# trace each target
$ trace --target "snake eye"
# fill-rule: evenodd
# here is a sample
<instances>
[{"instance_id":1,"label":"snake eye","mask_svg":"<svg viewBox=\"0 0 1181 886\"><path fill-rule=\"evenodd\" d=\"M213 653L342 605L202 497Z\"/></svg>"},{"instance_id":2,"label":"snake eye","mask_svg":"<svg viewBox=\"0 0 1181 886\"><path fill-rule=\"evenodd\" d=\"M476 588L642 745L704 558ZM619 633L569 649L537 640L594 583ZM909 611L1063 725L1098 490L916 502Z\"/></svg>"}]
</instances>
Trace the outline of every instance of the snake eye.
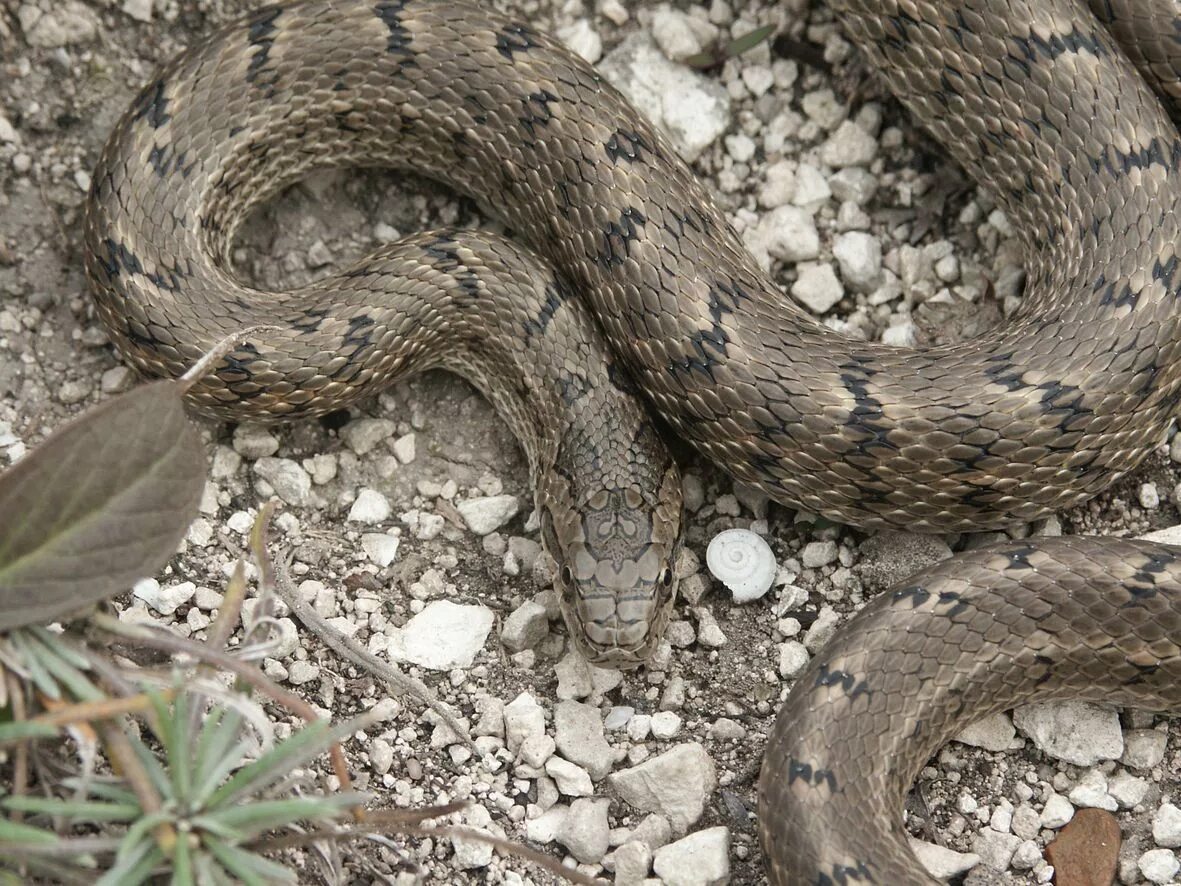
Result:
<instances>
[{"instance_id":1,"label":"snake eye","mask_svg":"<svg viewBox=\"0 0 1181 886\"><path fill-rule=\"evenodd\" d=\"M659 576L659 583L665 588L671 587L673 579L673 574L670 567L666 566L661 572Z\"/></svg>"},{"instance_id":2,"label":"snake eye","mask_svg":"<svg viewBox=\"0 0 1181 886\"><path fill-rule=\"evenodd\" d=\"M572 587L574 579L572 571L569 565L563 565L561 569L561 583L567 587Z\"/></svg>"}]
</instances>

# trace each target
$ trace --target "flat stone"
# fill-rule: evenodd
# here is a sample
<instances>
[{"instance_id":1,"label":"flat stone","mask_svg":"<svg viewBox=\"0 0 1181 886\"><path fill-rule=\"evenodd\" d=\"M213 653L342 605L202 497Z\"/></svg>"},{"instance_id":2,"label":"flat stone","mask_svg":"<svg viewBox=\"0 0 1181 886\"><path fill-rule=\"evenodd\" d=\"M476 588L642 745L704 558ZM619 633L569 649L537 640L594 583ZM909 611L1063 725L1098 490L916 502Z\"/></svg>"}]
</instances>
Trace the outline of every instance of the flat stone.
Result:
<instances>
[{"instance_id":1,"label":"flat stone","mask_svg":"<svg viewBox=\"0 0 1181 886\"><path fill-rule=\"evenodd\" d=\"M190 600L198 590L193 582L184 582L163 587L154 579L145 579L136 583L133 589L133 595L144 602L161 615L173 615L179 607Z\"/></svg>"},{"instance_id":2,"label":"flat stone","mask_svg":"<svg viewBox=\"0 0 1181 886\"><path fill-rule=\"evenodd\" d=\"M1119 807L1117 801L1109 795L1107 779L1103 772L1098 769L1090 769L1081 775L1076 786L1070 790L1068 797L1073 805L1080 808L1098 808L1113 812Z\"/></svg>"},{"instance_id":3,"label":"flat stone","mask_svg":"<svg viewBox=\"0 0 1181 886\"><path fill-rule=\"evenodd\" d=\"M533 737L545 734L545 722L544 711L533 696L529 692L524 692L503 708L502 714L503 724L503 732L509 751L516 753L526 741Z\"/></svg>"},{"instance_id":4,"label":"flat stone","mask_svg":"<svg viewBox=\"0 0 1181 886\"><path fill-rule=\"evenodd\" d=\"M874 159L878 149L878 144L875 138L858 124L850 120L844 120L827 142L821 146L821 160L832 167L866 166Z\"/></svg>"},{"instance_id":5,"label":"flat stone","mask_svg":"<svg viewBox=\"0 0 1181 886\"><path fill-rule=\"evenodd\" d=\"M1160 884L1172 884L1173 879L1181 868L1181 862L1179 862L1175 853L1168 849L1154 849L1142 854L1136 863L1140 871L1146 879L1153 883Z\"/></svg>"},{"instance_id":6,"label":"flat stone","mask_svg":"<svg viewBox=\"0 0 1181 886\"><path fill-rule=\"evenodd\" d=\"M396 423L387 419L364 418L351 421L340 429L339 434L349 448L358 455L366 455L396 432Z\"/></svg>"},{"instance_id":7,"label":"flat stone","mask_svg":"<svg viewBox=\"0 0 1181 886\"><path fill-rule=\"evenodd\" d=\"M668 819L675 833L683 834L700 819L708 798L715 788L717 779L715 765L702 744L694 742L680 745L638 765L612 774L608 779L609 786L627 803L637 809L657 813Z\"/></svg>"},{"instance_id":8,"label":"flat stone","mask_svg":"<svg viewBox=\"0 0 1181 886\"><path fill-rule=\"evenodd\" d=\"M630 840L616 849L613 856L615 867L614 886L643 886L651 867L653 854L651 848L645 843L639 840Z\"/></svg>"},{"instance_id":9,"label":"flat stone","mask_svg":"<svg viewBox=\"0 0 1181 886\"><path fill-rule=\"evenodd\" d=\"M242 424L235 429L232 441L233 449L240 455L246 458L257 458L273 455L279 449L279 441L266 428L256 425Z\"/></svg>"},{"instance_id":10,"label":"flat stone","mask_svg":"<svg viewBox=\"0 0 1181 886\"><path fill-rule=\"evenodd\" d=\"M501 634L501 641L512 653L535 647L549 632L549 623L545 607L533 600L528 600L510 614L505 620Z\"/></svg>"},{"instance_id":11,"label":"flat stone","mask_svg":"<svg viewBox=\"0 0 1181 886\"><path fill-rule=\"evenodd\" d=\"M1153 819L1152 829L1153 839L1158 846L1166 848L1176 848L1181 847L1181 809L1168 801L1161 805Z\"/></svg>"},{"instance_id":12,"label":"flat stone","mask_svg":"<svg viewBox=\"0 0 1181 886\"><path fill-rule=\"evenodd\" d=\"M955 740L965 744L996 752L1007 750L1011 745L1016 735L1016 730L1009 716L1003 712L998 712L971 724L956 736Z\"/></svg>"},{"instance_id":13,"label":"flat stone","mask_svg":"<svg viewBox=\"0 0 1181 886\"><path fill-rule=\"evenodd\" d=\"M100 27L100 22L96 14L78 0L66 0L55 5L52 12L45 12L32 3L23 4L16 11L17 20L30 45L35 47L56 48L93 39Z\"/></svg>"},{"instance_id":14,"label":"flat stone","mask_svg":"<svg viewBox=\"0 0 1181 886\"><path fill-rule=\"evenodd\" d=\"M833 256L837 261L841 277L850 289L857 292L868 293L873 291L882 283L882 253L880 241L875 237L860 231L851 231L840 235L834 240L832 248Z\"/></svg>"},{"instance_id":15,"label":"flat stone","mask_svg":"<svg viewBox=\"0 0 1181 886\"><path fill-rule=\"evenodd\" d=\"M1072 819L1075 813L1075 809L1068 799L1060 794L1054 793L1046 801L1040 816L1040 825L1045 828L1052 829L1057 829L1062 827Z\"/></svg>"},{"instance_id":16,"label":"flat stone","mask_svg":"<svg viewBox=\"0 0 1181 886\"><path fill-rule=\"evenodd\" d=\"M1024 705L1014 710L1014 723L1019 730L1031 737L1037 747L1049 756L1078 766L1089 767L1102 760L1118 759L1124 751L1123 736L1118 717L1113 709L1085 702L1073 701L1056 701Z\"/></svg>"},{"instance_id":17,"label":"flat stone","mask_svg":"<svg viewBox=\"0 0 1181 886\"><path fill-rule=\"evenodd\" d=\"M1128 730L1124 735L1125 746L1121 761L1129 766L1140 769L1151 769L1159 765L1163 761L1167 744L1167 733L1161 730L1149 729Z\"/></svg>"},{"instance_id":18,"label":"flat stone","mask_svg":"<svg viewBox=\"0 0 1181 886\"><path fill-rule=\"evenodd\" d=\"M571 649L554 667L557 684L556 694L559 701L587 698L595 691L594 675L590 665L576 650Z\"/></svg>"},{"instance_id":19,"label":"flat stone","mask_svg":"<svg viewBox=\"0 0 1181 886\"><path fill-rule=\"evenodd\" d=\"M457 503L456 507L470 529L478 535L486 535L498 529L514 517L519 509L519 502L516 496L508 495L496 495L468 499Z\"/></svg>"},{"instance_id":20,"label":"flat stone","mask_svg":"<svg viewBox=\"0 0 1181 886\"><path fill-rule=\"evenodd\" d=\"M1103 810L1091 808L1079 810L1070 822L1045 849L1045 858L1055 869L1056 886L1110 886L1114 881L1117 870L1121 836L1119 824L1113 815Z\"/></svg>"},{"instance_id":21,"label":"flat stone","mask_svg":"<svg viewBox=\"0 0 1181 886\"><path fill-rule=\"evenodd\" d=\"M825 314L837 304L844 295L844 290L831 265L823 262L810 262L799 265L797 280L790 287L791 294L812 312L818 316Z\"/></svg>"},{"instance_id":22,"label":"flat stone","mask_svg":"<svg viewBox=\"0 0 1181 886\"><path fill-rule=\"evenodd\" d=\"M588 798L584 797L574 800L555 837L579 861L585 864L595 864L602 860L609 847L609 831L608 812L610 801L605 798Z\"/></svg>"},{"instance_id":23,"label":"flat stone","mask_svg":"<svg viewBox=\"0 0 1181 886\"><path fill-rule=\"evenodd\" d=\"M653 858L653 869L665 886L722 886L729 882L730 872L729 856L730 844L730 833L727 827L712 827L689 835L655 851Z\"/></svg>"},{"instance_id":24,"label":"flat stone","mask_svg":"<svg viewBox=\"0 0 1181 886\"><path fill-rule=\"evenodd\" d=\"M981 829L972 842L972 849L986 866L998 871L1004 871L1008 868L1017 849L1021 843L1021 839L1011 834L1002 833L989 827Z\"/></svg>"},{"instance_id":25,"label":"flat stone","mask_svg":"<svg viewBox=\"0 0 1181 886\"><path fill-rule=\"evenodd\" d=\"M974 853L960 853L935 844L928 843L912 838L908 838L909 845L926 870L936 879L945 880L961 875L980 863L980 856Z\"/></svg>"},{"instance_id":26,"label":"flat stone","mask_svg":"<svg viewBox=\"0 0 1181 886\"><path fill-rule=\"evenodd\" d=\"M625 40L605 57L598 67L599 72L654 123L668 134L681 157L689 162L696 160L704 150L726 131L731 124L730 97L722 84L683 65L670 62L646 35L636 35Z\"/></svg>"},{"instance_id":27,"label":"flat stone","mask_svg":"<svg viewBox=\"0 0 1181 886\"><path fill-rule=\"evenodd\" d=\"M558 756L552 756L545 763L546 774L553 778L558 789L561 794L568 797L581 797L590 796L594 793L593 784L589 774L585 769Z\"/></svg>"},{"instance_id":28,"label":"flat stone","mask_svg":"<svg viewBox=\"0 0 1181 886\"><path fill-rule=\"evenodd\" d=\"M494 621L494 612L483 606L457 604L445 600L430 603L393 636L389 651L399 660L411 662L433 670L446 670L470 667L476 655L483 647Z\"/></svg>"},{"instance_id":29,"label":"flat stone","mask_svg":"<svg viewBox=\"0 0 1181 886\"><path fill-rule=\"evenodd\" d=\"M368 488L362 488L357 495L347 517L347 521L371 525L383 522L389 518L392 512L392 508L387 498L378 491Z\"/></svg>"},{"instance_id":30,"label":"flat stone","mask_svg":"<svg viewBox=\"0 0 1181 886\"><path fill-rule=\"evenodd\" d=\"M613 751L605 739L602 720L597 707L570 700L558 702L554 710L554 728L558 750L564 758L586 769L594 781L598 781L608 774L615 759Z\"/></svg>"},{"instance_id":31,"label":"flat stone","mask_svg":"<svg viewBox=\"0 0 1181 886\"><path fill-rule=\"evenodd\" d=\"M744 241L754 254L794 263L818 258L820 253L820 239L812 214L798 207L787 205L782 205L763 216L758 223L749 229L744 236ZM769 261L762 264L769 266Z\"/></svg>"},{"instance_id":32,"label":"flat stone","mask_svg":"<svg viewBox=\"0 0 1181 886\"><path fill-rule=\"evenodd\" d=\"M466 870L486 867L492 862L494 846L486 842L470 840L455 836L452 841L454 852L455 865L462 870ZM492 823L491 815L482 805L472 805L463 811L464 824L473 829L492 835L486 827Z\"/></svg>"},{"instance_id":33,"label":"flat stone","mask_svg":"<svg viewBox=\"0 0 1181 886\"><path fill-rule=\"evenodd\" d=\"M384 568L395 560L399 546L399 538L383 533L365 533L361 539L362 547L369 559L378 566Z\"/></svg>"}]
</instances>

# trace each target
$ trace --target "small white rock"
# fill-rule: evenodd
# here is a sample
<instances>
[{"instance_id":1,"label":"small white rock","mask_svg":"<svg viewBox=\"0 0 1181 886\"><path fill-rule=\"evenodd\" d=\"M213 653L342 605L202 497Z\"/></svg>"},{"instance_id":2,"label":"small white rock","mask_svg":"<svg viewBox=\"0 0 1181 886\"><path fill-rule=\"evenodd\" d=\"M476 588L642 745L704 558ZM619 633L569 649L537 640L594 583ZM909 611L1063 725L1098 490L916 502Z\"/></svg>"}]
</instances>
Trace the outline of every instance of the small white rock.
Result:
<instances>
[{"instance_id":1,"label":"small white rock","mask_svg":"<svg viewBox=\"0 0 1181 886\"><path fill-rule=\"evenodd\" d=\"M561 794L568 797L581 797L593 795L594 791L592 780L588 772L584 769L558 756L552 756L544 763L546 774L553 778Z\"/></svg>"},{"instance_id":2,"label":"small white rock","mask_svg":"<svg viewBox=\"0 0 1181 886\"><path fill-rule=\"evenodd\" d=\"M1002 711L977 721L961 731L954 739L962 743L996 752L1007 750L1015 739L1016 731L1009 716Z\"/></svg>"},{"instance_id":3,"label":"small white rock","mask_svg":"<svg viewBox=\"0 0 1181 886\"><path fill-rule=\"evenodd\" d=\"M1059 829L1069 822L1073 817L1075 808L1065 796L1054 792L1046 801L1040 816L1040 823L1042 827L1050 829Z\"/></svg>"},{"instance_id":4,"label":"small white rock","mask_svg":"<svg viewBox=\"0 0 1181 886\"><path fill-rule=\"evenodd\" d=\"M401 661L408 661L433 670L447 670L470 667L476 655L483 647L494 620L494 612L483 606L461 605L445 600L437 600L428 604L391 638L390 653Z\"/></svg>"},{"instance_id":5,"label":"small white rock","mask_svg":"<svg viewBox=\"0 0 1181 886\"><path fill-rule=\"evenodd\" d=\"M362 418L351 421L340 429L339 435L350 449L358 455L363 456L369 453L384 441L396 432L396 424L388 419Z\"/></svg>"},{"instance_id":6,"label":"small white rock","mask_svg":"<svg viewBox=\"0 0 1181 886\"><path fill-rule=\"evenodd\" d=\"M653 869L665 886L722 886L730 881L730 833L728 828L719 826L696 832L655 851L653 858Z\"/></svg>"},{"instance_id":7,"label":"small white rock","mask_svg":"<svg viewBox=\"0 0 1181 886\"><path fill-rule=\"evenodd\" d=\"M781 644L778 670L780 675L786 679L792 680L799 676L809 662L809 653L802 643L792 640Z\"/></svg>"},{"instance_id":8,"label":"small white rock","mask_svg":"<svg viewBox=\"0 0 1181 886\"><path fill-rule=\"evenodd\" d=\"M153 0L123 0L122 6L122 10L133 19L143 22L149 22L152 20L153 4Z\"/></svg>"},{"instance_id":9,"label":"small white rock","mask_svg":"<svg viewBox=\"0 0 1181 886\"><path fill-rule=\"evenodd\" d=\"M841 277L852 291L867 293L874 291L882 283L882 253L880 241L875 237L862 232L850 231L835 238L832 249L833 257L837 260Z\"/></svg>"},{"instance_id":10,"label":"small white rock","mask_svg":"<svg viewBox=\"0 0 1181 886\"><path fill-rule=\"evenodd\" d=\"M1181 869L1181 864L1178 860L1176 854L1170 850L1161 848L1151 850L1141 855L1137 862L1141 874L1152 883L1161 884L1169 884Z\"/></svg>"},{"instance_id":11,"label":"small white rock","mask_svg":"<svg viewBox=\"0 0 1181 886\"><path fill-rule=\"evenodd\" d=\"M495 495L469 499L459 502L456 507L470 529L478 535L484 536L498 529L514 517L519 509L519 502L515 495Z\"/></svg>"},{"instance_id":12,"label":"small white rock","mask_svg":"<svg viewBox=\"0 0 1181 886\"><path fill-rule=\"evenodd\" d=\"M1117 801L1108 794L1107 780L1104 774L1098 769L1090 769L1081 776L1076 786L1070 790L1068 797L1073 805L1080 808L1099 808L1114 812L1118 807Z\"/></svg>"},{"instance_id":13,"label":"small white rock","mask_svg":"<svg viewBox=\"0 0 1181 886\"><path fill-rule=\"evenodd\" d=\"M821 158L826 164L835 168L854 166L867 166L876 156L878 148L877 140L858 124L850 120L844 120L821 149Z\"/></svg>"},{"instance_id":14,"label":"small white rock","mask_svg":"<svg viewBox=\"0 0 1181 886\"><path fill-rule=\"evenodd\" d=\"M533 600L528 600L515 610L505 619L501 634L501 641L512 653L535 647L545 637L549 630L548 616L544 606Z\"/></svg>"},{"instance_id":15,"label":"small white rock","mask_svg":"<svg viewBox=\"0 0 1181 886\"><path fill-rule=\"evenodd\" d=\"M558 29L557 36L566 46L590 64L596 64L602 56L603 45L601 37L594 29L590 21L584 18L580 18L568 25Z\"/></svg>"},{"instance_id":16,"label":"small white rock","mask_svg":"<svg viewBox=\"0 0 1181 886\"><path fill-rule=\"evenodd\" d=\"M183 582L162 588L156 579L145 579L136 583L133 588L133 595L144 602L161 615L173 615L178 608L192 598L196 591L196 585L191 582Z\"/></svg>"},{"instance_id":17,"label":"small white rock","mask_svg":"<svg viewBox=\"0 0 1181 886\"><path fill-rule=\"evenodd\" d=\"M911 837L907 837L910 847L928 872L937 879L944 881L962 874L979 864L981 860L979 856L973 853L960 853L938 845L921 841Z\"/></svg>"},{"instance_id":18,"label":"small white rock","mask_svg":"<svg viewBox=\"0 0 1181 886\"><path fill-rule=\"evenodd\" d=\"M362 547L370 560L383 569L395 560L399 546L399 538L383 533L364 533L361 538Z\"/></svg>"},{"instance_id":19,"label":"small white rock","mask_svg":"<svg viewBox=\"0 0 1181 886\"><path fill-rule=\"evenodd\" d=\"M1158 846L1166 848L1176 848L1181 847L1181 809L1168 801L1161 805L1153 819L1152 828L1153 839Z\"/></svg>"},{"instance_id":20,"label":"small white rock","mask_svg":"<svg viewBox=\"0 0 1181 886\"><path fill-rule=\"evenodd\" d=\"M273 455L279 449L279 441L266 429L258 425L241 424L235 430L232 443L234 451L243 457L253 459Z\"/></svg>"},{"instance_id":21,"label":"small white rock","mask_svg":"<svg viewBox=\"0 0 1181 886\"><path fill-rule=\"evenodd\" d=\"M1080 766L1092 766L1102 760L1119 758L1123 752L1123 736L1118 717L1113 709L1084 702L1065 701L1028 704L1014 710L1014 723L1018 729L1031 737L1037 747L1049 756Z\"/></svg>"},{"instance_id":22,"label":"small white rock","mask_svg":"<svg viewBox=\"0 0 1181 886\"><path fill-rule=\"evenodd\" d=\"M389 518L392 511L389 501L382 493L370 488L361 488L348 514L347 521L371 525L383 522Z\"/></svg>"},{"instance_id":23,"label":"small white rock","mask_svg":"<svg viewBox=\"0 0 1181 886\"><path fill-rule=\"evenodd\" d=\"M524 692L503 708L503 725L506 745L510 752L517 753L524 742L532 737L545 734L545 722L544 711L533 696L529 692Z\"/></svg>"},{"instance_id":24,"label":"small white rock","mask_svg":"<svg viewBox=\"0 0 1181 886\"><path fill-rule=\"evenodd\" d=\"M303 506L310 502L312 484L311 477L295 460L265 456L254 461L253 470L257 475L267 481L280 499L293 506Z\"/></svg>"},{"instance_id":25,"label":"small white rock","mask_svg":"<svg viewBox=\"0 0 1181 886\"><path fill-rule=\"evenodd\" d=\"M665 740L672 738L679 733L682 723L681 717L671 711L662 711L651 715L651 733L656 739Z\"/></svg>"},{"instance_id":26,"label":"small white rock","mask_svg":"<svg viewBox=\"0 0 1181 886\"><path fill-rule=\"evenodd\" d=\"M623 801L637 809L661 814L671 822L674 832L683 833L701 817L707 800L713 792L717 779L715 765L702 745L694 742L680 745L636 766L613 773L608 778L608 783Z\"/></svg>"},{"instance_id":27,"label":"small white rock","mask_svg":"<svg viewBox=\"0 0 1181 886\"><path fill-rule=\"evenodd\" d=\"M791 286L791 294L817 316L825 314L837 304L844 296L844 290L831 265L827 263L807 263L800 266L797 279Z\"/></svg>"},{"instance_id":28,"label":"small white rock","mask_svg":"<svg viewBox=\"0 0 1181 886\"><path fill-rule=\"evenodd\" d=\"M972 843L972 851L980 856L982 862L989 867L998 871L1004 871L1009 867L1016 851L1022 842L1019 838L1013 835L1001 833L985 826L976 836Z\"/></svg>"}]
</instances>

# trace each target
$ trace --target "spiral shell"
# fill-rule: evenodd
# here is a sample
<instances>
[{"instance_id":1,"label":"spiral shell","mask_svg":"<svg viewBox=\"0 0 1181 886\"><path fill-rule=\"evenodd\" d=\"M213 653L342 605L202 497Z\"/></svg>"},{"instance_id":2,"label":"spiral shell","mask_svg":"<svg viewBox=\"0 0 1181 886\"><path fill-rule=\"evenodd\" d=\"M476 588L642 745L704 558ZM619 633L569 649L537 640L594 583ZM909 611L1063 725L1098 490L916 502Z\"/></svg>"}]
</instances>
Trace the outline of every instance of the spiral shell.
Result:
<instances>
[{"instance_id":1,"label":"spiral shell","mask_svg":"<svg viewBox=\"0 0 1181 886\"><path fill-rule=\"evenodd\" d=\"M776 574L777 566L774 554L764 539L753 532L743 529L732 529L721 532L712 539L707 549L706 560L710 573L730 589L736 602L748 602L762 597L769 589Z\"/></svg>"}]
</instances>

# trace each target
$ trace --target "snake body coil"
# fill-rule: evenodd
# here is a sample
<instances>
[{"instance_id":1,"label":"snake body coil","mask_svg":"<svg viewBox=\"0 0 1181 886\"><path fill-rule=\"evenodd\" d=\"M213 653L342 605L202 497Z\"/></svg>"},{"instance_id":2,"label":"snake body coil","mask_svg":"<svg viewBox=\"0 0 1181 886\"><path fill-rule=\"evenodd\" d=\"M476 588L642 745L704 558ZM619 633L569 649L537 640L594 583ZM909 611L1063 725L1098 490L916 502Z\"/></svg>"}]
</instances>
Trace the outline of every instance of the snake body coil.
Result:
<instances>
[{"instance_id":1,"label":"snake body coil","mask_svg":"<svg viewBox=\"0 0 1181 886\"><path fill-rule=\"evenodd\" d=\"M677 472L630 393L633 384L672 427L730 473L778 500L861 526L951 531L1002 526L1076 504L1111 484L1163 439L1179 394L1178 132L1098 19L1072 0L838 0L840 19L916 117L992 192L1029 245L1024 305L1006 326L970 343L917 351L841 339L781 297L671 146L587 66L530 26L458 0L338 0L264 9L176 59L146 88L112 135L95 174L87 221L88 270L101 314L122 354L145 374L179 374L220 337L263 322L278 328L250 336L193 395L200 410L256 421L318 414L350 403L399 375L437 365L468 375L504 412L531 459L544 540L561 566L557 579L571 633L592 659L628 665L650 652L672 603L681 507ZM1174 549L1074 538L973 553L873 603L813 664L785 706L770 741L761 783L760 822L775 883L927 882L905 845L897 801L928 753L964 721L1036 695L1084 695L1160 708L1181 704L1181 595ZM233 232L250 208L311 169L328 165L408 166L473 195L509 221L545 260L496 236L450 231L420 235L297 292L265 293L246 288L228 271ZM1116 33L1170 31L1147 16L1115 18L1123 3L1100 2ZM1142 41L1136 59L1148 70L1159 69L1165 42Z\"/></svg>"}]
</instances>

